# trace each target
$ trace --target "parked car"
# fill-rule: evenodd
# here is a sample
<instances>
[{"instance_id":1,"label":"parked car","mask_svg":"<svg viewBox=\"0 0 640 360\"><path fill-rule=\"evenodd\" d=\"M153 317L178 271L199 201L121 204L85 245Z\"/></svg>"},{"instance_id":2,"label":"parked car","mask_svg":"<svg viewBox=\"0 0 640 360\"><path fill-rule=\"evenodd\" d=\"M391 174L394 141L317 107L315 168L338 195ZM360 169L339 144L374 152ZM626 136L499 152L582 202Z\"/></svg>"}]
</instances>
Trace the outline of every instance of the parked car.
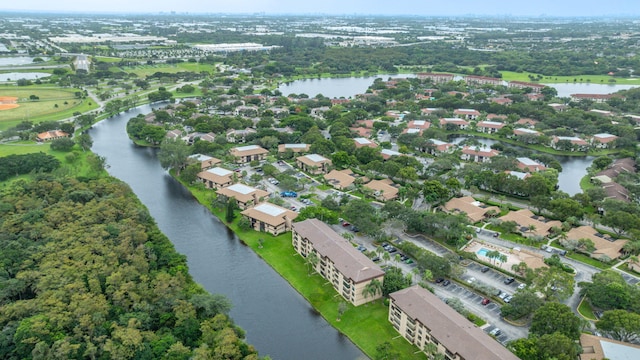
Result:
<instances>
[{"instance_id":1,"label":"parked car","mask_svg":"<svg viewBox=\"0 0 640 360\"><path fill-rule=\"evenodd\" d=\"M511 284L516 280L513 278L508 278L504 280L504 284L510 285Z\"/></svg>"},{"instance_id":2,"label":"parked car","mask_svg":"<svg viewBox=\"0 0 640 360\"><path fill-rule=\"evenodd\" d=\"M518 285L517 289L521 290L525 289L527 285L523 283L519 284L521 285Z\"/></svg>"},{"instance_id":3,"label":"parked car","mask_svg":"<svg viewBox=\"0 0 640 360\"><path fill-rule=\"evenodd\" d=\"M508 296L503 300L507 303L510 303L511 299L512 301L512 296L510 295Z\"/></svg>"},{"instance_id":4,"label":"parked car","mask_svg":"<svg viewBox=\"0 0 640 360\"><path fill-rule=\"evenodd\" d=\"M389 253L393 253L398 252L396 251L398 250L393 247L389 247L389 249L387 250Z\"/></svg>"},{"instance_id":5,"label":"parked car","mask_svg":"<svg viewBox=\"0 0 640 360\"><path fill-rule=\"evenodd\" d=\"M290 191L285 191L280 193L281 197L296 197L298 196L296 192Z\"/></svg>"},{"instance_id":6,"label":"parked car","mask_svg":"<svg viewBox=\"0 0 640 360\"><path fill-rule=\"evenodd\" d=\"M296 209L296 206L292 206L291 205L290 210L295 211L296 211L297 207Z\"/></svg>"},{"instance_id":7,"label":"parked car","mask_svg":"<svg viewBox=\"0 0 640 360\"><path fill-rule=\"evenodd\" d=\"M344 227L347 227L351 225L350 223L345 221L345 222L342 223L343 228Z\"/></svg>"},{"instance_id":8,"label":"parked car","mask_svg":"<svg viewBox=\"0 0 640 360\"><path fill-rule=\"evenodd\" d=\"M450 282L449 280L445 280L442 282L442 286L447 286L451 283Z\"/></svg>"},{"instance_id":9,"label":"parked car","mask_svg":"<svg viewBox=\"0 0 640 360\"><path fill-rule=\"evenodd\" d=\"M485 273L489 271L489 267L485 266L481 269L482 274L483 273Z\"/></svg>"},{"instance_id":10,"label":"parked car","mask_svg":"<svg viewBox=\"0 0 640 360\"><path fill-rule=\"evenodd\" d=\"M442 278L438 278L434 281L439 284L440 283L441 283L446 279Z\"/></svg>"},{"instance_id":11,"label":"parked car","mask_svg":"<svg viewBox=\"0 0 640 360\"><path fill-rule=\"evenodd\" d=\"M481 302L482 305L488 305L490 303L490 299L488 298L483 298Z\"/></svg>"},{"instance_id":12,"label":"parked car","mask_svg":"<svg viewBox=\"0 0 640 360\"><path fill-rule=\"evenodd\" d=\"M499 328L495 328L489 332L490 335L495 336L499 336L501 334L501 330Z\"/></svg>"},{"instance_id":13,"label":"parked car","mask_svg":"<svg viewBox=\"0 0 640 360\"><path fill-rule=\"evenodd\" d=\"M493 234L493 237L499 237L499 233L497 232Z\"/></svg>"},{"instance_id":14,"label":"parked car","mask_svg":"<svg viewBox=\"0 0 640 360\"><path fill-rule=\"evenodd\" d=\"M474 283L476 281L477 280L473 277L470 278L465 281L470 284Z\"/></svg>"},{"instance_id":15,"label":"parked car","mask_svg":"<svg viewBox=\"0 0 640 360\"><path fill-rule=\"evenodd\" d=\"M403 262L405 262L405 264L413 264L413 260L409 258Z\"/></svg>"},{"instance_id":16,"label":"parked car","mask_svg":"<svg viewBox=\"0 0 640 360\"><path fill-rule=\"evenodd\" d=\"M373 262L377 262L381 261L381 258L378 256L376 256L371 259Z\"/></svg>"},{"instance_id":17,"label":"parked car","mask_svg":"<svg viewBox=\"0 0 640 360\"><path fill-rule=\"evenodd\" d=\"M366 247L365 247L361 245L360 244L357 248L357 250L358 250L362 252L366 251Z\"/></svg>"},{"instance_id":18,"label":"parked car","mask_svg":"<svg viewBox=\"0 0 640 360\"><path fill-rule=\"evenodd\" d=\"M350 230L356 233L360 231L359 228L355 227L357 226L352 226L351 225Z\"/></svg>"},{"instance_id":19,"label":"parked car","mask_svg":"<svg viewBox=\"0 0 640 360\"><path fill-rule=\"evenodd\" d=\"M499 298L503 300L507 297L509 296L509 294L505 292L501 293L498 296Z\"/></svg>"}]
</instances>

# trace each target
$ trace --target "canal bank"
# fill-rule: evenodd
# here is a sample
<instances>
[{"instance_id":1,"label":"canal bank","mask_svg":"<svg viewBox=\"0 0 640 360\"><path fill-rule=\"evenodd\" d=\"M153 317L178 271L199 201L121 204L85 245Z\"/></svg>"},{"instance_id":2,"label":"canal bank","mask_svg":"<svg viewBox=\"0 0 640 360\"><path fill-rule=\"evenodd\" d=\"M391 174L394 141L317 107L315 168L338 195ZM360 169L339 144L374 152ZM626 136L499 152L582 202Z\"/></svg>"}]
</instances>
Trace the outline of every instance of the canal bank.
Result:
<instances>
[{"instance_id":1,"label":"canal bank","mask_svg":"<svg viewBox=\"0 0 640 360\"><path fill-rule=\"evenodd\" d=\"M366 357L352 342L333 327L285 280L250 248L240 242L237 236L196 200L192 194L161 167L156 156L157 149L137 147L127 136L125 129L128 119L137 115L148 113L163 104L142 106L112 117L95 124L89 132L95 142L92 149L97 155L105 157L109 173L127 183L153 216L162 232L171 240L178 252L186 255L192 277L209 292L224 295L230 299L234 306L230 313L235 322L246 331L247 342L255 346L261 356L268 355L275 359L335 359L354 360Z\"/></svg>"}]
</instances>

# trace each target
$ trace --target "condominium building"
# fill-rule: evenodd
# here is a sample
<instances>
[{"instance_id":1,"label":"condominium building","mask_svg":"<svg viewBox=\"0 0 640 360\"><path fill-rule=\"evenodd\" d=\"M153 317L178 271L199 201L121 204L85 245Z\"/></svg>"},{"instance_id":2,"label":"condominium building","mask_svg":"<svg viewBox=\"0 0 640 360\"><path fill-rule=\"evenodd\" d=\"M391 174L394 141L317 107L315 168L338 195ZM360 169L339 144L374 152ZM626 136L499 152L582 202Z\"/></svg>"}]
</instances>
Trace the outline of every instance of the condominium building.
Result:
<instances>
[{"instance_id":1,"label":"condominium building","mask_svg":"<svg viewBox=\"0 0 640 360\"><path fill-rule=\"evenodd\" d=\"M353 247L350 242L338 234L322 221L315 219L307 219L293 224L292 243L295 250L305 258L313 252L317 255L318 261L315 266L315 271L328 280L339 294L346 300L356 306L378 299L383 295L381 291L374 296L367 296L364 290L371 281L377 280L382 285L385 273L373 261Z\"/></svg>"},{"instance_id":2,"label":"condominium building","mask_svg":"<svg viewBox=\"0 0 640 360\"><path fill-rule=\"evenodd\" d=\"M388 319L396 330L407 340L425 352L430 350L442 354L446 360L518 360L516 356L492 338L481 329L447 305L435 295L417 285L389 294L391 300Z\"/></svg>"}]
</instances>

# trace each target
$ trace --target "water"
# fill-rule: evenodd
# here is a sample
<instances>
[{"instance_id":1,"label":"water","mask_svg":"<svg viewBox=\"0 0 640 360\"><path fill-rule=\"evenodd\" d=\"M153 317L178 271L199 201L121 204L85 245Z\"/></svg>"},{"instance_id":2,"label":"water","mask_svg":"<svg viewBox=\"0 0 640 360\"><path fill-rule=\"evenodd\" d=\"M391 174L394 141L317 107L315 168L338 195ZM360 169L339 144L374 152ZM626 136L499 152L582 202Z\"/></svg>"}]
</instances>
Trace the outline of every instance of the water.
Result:
<instances>
[{"instance_id":1,"label":"water","mask_svg":"<svg viewBox=\"0 0 640 360\"><path fill-rule=\"evenodd\" d=\"M16 81L20 79L35 80L45 78L52 75L48 73L38 72L12 72L10 73L0 73L0 82L9 81Z\"/></svg>"},{"instance_id":2,"label":"water","mask_svg":"<svg viewBox=\"0 0 640 360\"><path fill-rule=\"evenodd\" d=\"M365 93L368 87L372 85L375 79L380 78L385 81L389 78L404 78L415 77L415 74L385 74L381 75L362 77L328 78L314 79L308 79L298 80L280 85L278 89L283 95L287 96L291 94L306 94L310 97L314 97L319 94L331 98L341 98L339 97L349 98L359 94Z\"/></svg>"},{"instance_id":3,"label":"water","mask_svg":"<svg viewBox=\"0 0 640 360\"><path fill-rule=\"evenodd\" d=\"M570 97L571 94L583 93L584 94L610 94L621 90L625 90L640 86L638 85L625 85L609 84L587 83L561 83L557 84L543 84L555 88L558 93L558 97Z\"/></svg>"},{"instance_id":4,"label":"water","mask_svg":"<svg viewBox=\"0 0 640 360\"><path fill-rule=\"evenodd\" d=\"M587 168L591 165L595 158L592 156L567 156L553 155L562 166L562 170L558 175L558 189L572 196L583 191L580 186L580 181L587 173ZM473 137L483 146L488 148L492 145L500 142L496 140L478 137ZM450 139L450 142L457 144L468 138L463 136L459 136ZM504 144L507 146L529 150L525 148L509 144Z\"/></svg>"},{"instance_id":5,"label":"water","mask_svg":"<svg viewBox=\"0 0 640 360\"><path fill-rule=\"evenodd\" d=\"M0 57L0 66L23 65L36 65L38 64L33 62L34 57L20 56L13 56L11 57ZM45 57L41 57L45 62L49 59Z\"/></svg>"},{"instance_id":6,"label":"water","mask_svg":"<svg viewBox=\"0 0 640 360\"><path fill-rule=\"evenodd\" d=\"M138 114L151 112L151 106L143 106L137 109L108 119L96 124L90 132L94 140L93 151L106 158L110 174L128 183L156 220L160 229L170 238L179 253L186 254L192 277L210 292L222 294L228 297L234 305L231 314L237 324L246 331L248 342L256 347L262 356L269 355L274 359L307 359L311 360L338 359L352 360L366 357L358 348L330 325L282 278L250 249L240 243L236 236L204 207L199 204L184 187L167 174L160 166L154 149L137 147L127 138L125 126L128 119Z\"/></svg>"}]
</instances>

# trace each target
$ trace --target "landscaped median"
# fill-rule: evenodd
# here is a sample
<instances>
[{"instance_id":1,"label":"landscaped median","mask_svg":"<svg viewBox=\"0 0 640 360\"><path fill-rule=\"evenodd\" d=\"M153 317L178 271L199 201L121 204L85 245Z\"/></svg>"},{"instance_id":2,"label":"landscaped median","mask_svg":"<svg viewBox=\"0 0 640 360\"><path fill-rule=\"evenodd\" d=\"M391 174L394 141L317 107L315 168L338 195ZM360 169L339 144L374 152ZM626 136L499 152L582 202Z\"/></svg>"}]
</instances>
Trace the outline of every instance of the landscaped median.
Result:
<instances>
[{"instance_id":1,"label":"landscaped median","mask_svg":"<svg viewBox=\"0 0 640 360\"><path fill-rule=\"evenodd\" d=\"M377 300L368 304L355 307L343 299L326 280L316 273L310 273L308 266L302 257L297 254L292 245L290 232L276 236L251 230L243 231L238 228L238 218L232 222L226 224L246 245L250 247L285 279L333 326L349 338L366 354L372 358L376 355L376 348L384 342L391 344L392 350L397 352L401 355L400 359L416 359L418 349L406 341L392 326L388 319L388 306L384 305L383 300ZM216 209L212 207L213 191L186 185L192 194L216 216L223 222L226 212L222 209ZM338 310L340 303L347 303L347 310L339 317Z\"/></svg>"}]
</instances>

